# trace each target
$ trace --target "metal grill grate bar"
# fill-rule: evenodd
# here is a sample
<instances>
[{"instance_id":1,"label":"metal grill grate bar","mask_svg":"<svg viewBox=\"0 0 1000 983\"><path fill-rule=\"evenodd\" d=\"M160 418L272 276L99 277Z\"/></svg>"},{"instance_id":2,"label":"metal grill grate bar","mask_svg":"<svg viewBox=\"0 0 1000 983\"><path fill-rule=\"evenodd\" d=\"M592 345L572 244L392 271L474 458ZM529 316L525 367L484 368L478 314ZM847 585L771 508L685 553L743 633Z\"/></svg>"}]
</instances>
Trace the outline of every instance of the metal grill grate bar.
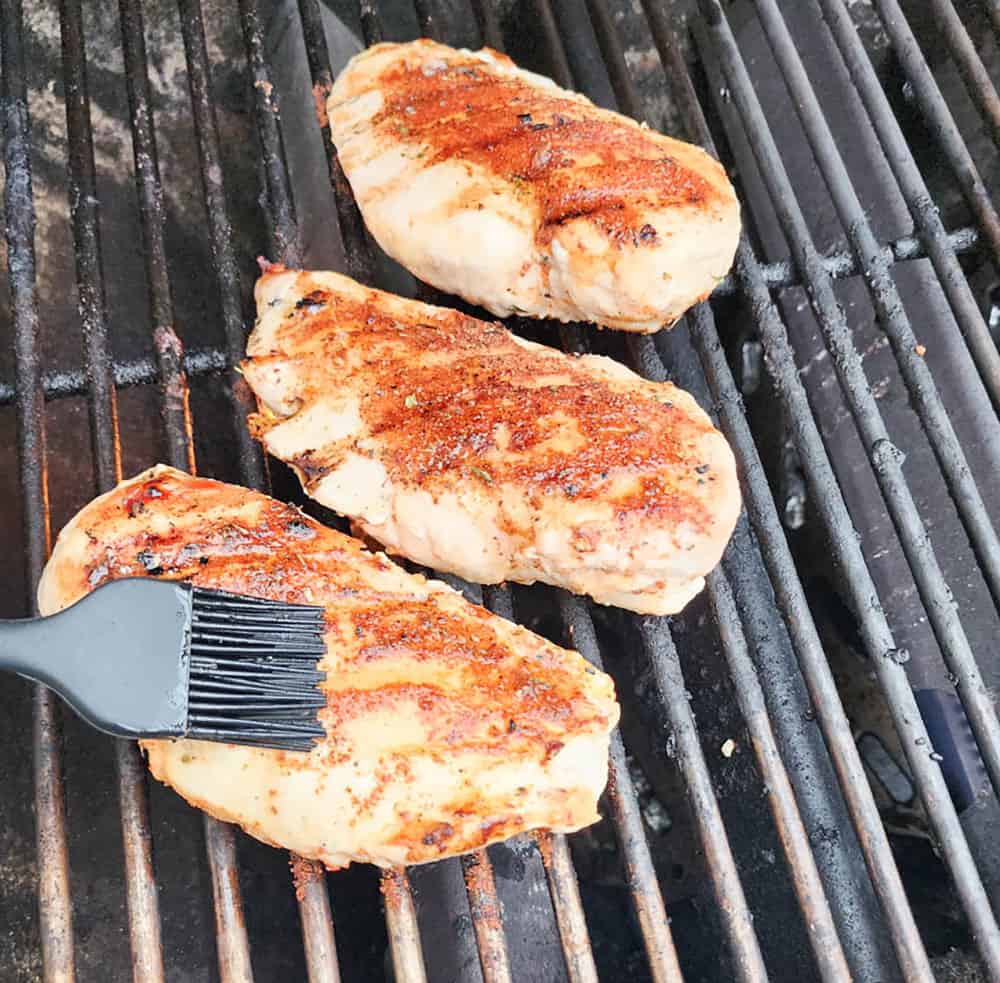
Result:
<instances>
[{"instance_id":1,"label":"metal grill grate bar","mask_svg":"<svg viewBox=\"0 0 1000 983\"><path fill-rule=\"evenodd\" d=\"M566 967L569 983L596 983L598 977L580 896L578 883L566 836L542 832L535 835L536 844L548 877L548 883L566 962Z\"/></svg>"},{"instance_id":2,"label":"metal grill grate bar","mask_svg":"<svg viewBox=\"0 0 1000 983\"><path fill-rule=\"evenodd\" d=\"M426 983L423 955L412 891L406 871L401 869L384 871L381 878L381 890L383 897L395 983Z\"/></svg>"},{"instance_id":3,"label":"metal grill grate bar","mask_svg":"<svg viewBox=\"0 0 1000 983\"><path fill-rule=\"evenodd\" d=\"M722 8L712 0L705 0L705 11L736 107L754 135L753 148L801 269L813 280L811 298L853 412L872 454L874 467L922 594L928 590L947 610L928 610L929 616L942 618L938 639L949 644L952 669L966 674L961 690L979 695L972 705L980 717L973 721L981 747L992 740L997 721L992 709L982 705L983 685L963 631L932 553L893 447L890 442L829 283L815 263L815 251L734 40ZM940 832L942 848L953 864L969 870L968 879L952 867L957 889L975 932L980 952L993 973L1000 976L1000 932L938 769L912 746L914 719L904 716L901 737L914 771L923 773L926 806L932 822L948 824L957 840ZM870 577L857 542L853 542L857 570L850 582L855 593ZM856 611L873 614L870 598L878 596L873 587L856 598ZM833 498L835 482L831 471L829 480L816 481L816 494ZM891 661L882 655L888 648L872 644L878 673ZM793 414L794 428L801 432L808 410L805 401L801 412ZM788 345L780 324L781 341L768 329L761 332L771 336L770 344ZM844 539L842 531L830 530L832 539ZM870 644L879 637L866 632ZM901 705L894 699L896 716ZM914 700L909 690L907 703Z\"/></svg>"},{"instance_id":4,"label":"metal grill grate bar","mask_svg":"<svg viewBox=\"0 0 1000 983\"><path fill-rule=\"evenodd\" d=\"M826 21L862 101L923 240L954 314L996 408L1000 411L1000 355L953 250L948 243L944 227L921 174L907 146L905 138L852 21L843 0L819 0Z\"/></svg>"},{"instance_id":5,"label":"metal grill grate bar","mask_svg":"<svg viewBox=\"0 0 1000 983\"><path fill-rule=\"evenodd\" d=\"M120 0L120 17L137 186L154 346L161 384L161 413L167 438L169 464L194 473L195 465L187 382L183 368L181 343L173 327L173 310L163 234L164 217L149 88L142 13L139 0ZM206 849L213 887L220 975L224 983L252 980L248 941L239 886L234 830L205 814Z\"/></svg>"},{"instance_id":6,"label":"metal grill grate bar","mask_svg":"<svg viewBox=\"0 0 1000 983\"><path fill-rule=\"evenodd\" d=\"M15 364L19 382L16 400L18 463L27 551L27 609L37 615L35 590L48 553L50 542L44 415L34 252L35 214L31 178L31 147L24 59L22 6L20 0L4 0L0 5L0 61L2 65L0 104L3 131L5 175L4 204L8 275L12 302ZM54 695L42 686L33 687L33 727L32 738L40 931L45 981L72 981L75 977L73 925L60 746L61 727Z\"/></svg>"},{"instance_id":7,"label":"metal grill grate bar","mask_svg":"<svg viewBox=\"0 0 1000 983\"><path fill-rule=\"evenodd\" d=\"M213 346L191 347L183 352L181 363L184 373L189 379L224 372L238 363L243 354L231 351L228 342L225 348ZM112 377L116 390L151 384L161 381L155 358L140 357L132 360L115 362L111 365ZM83 395L89 393L85 371L70 369L44 373L42 377L43 392L47 401ZM922 241L912 236L903 236L879 247L887 263L897 263L924 258L931 253L924 250ZM781 260L760 265L761 275L768 288L774 290L802 284L790 260ZM853 254L838 251L821 256L821 261L829 276L836 280L853 276L861 271ZM974 251L979 241L976 229L964 228L945 234L945 248L956 255ZM366 255L371 262L371 253L356 249L346 259L356 279L369 283L374 273L369 269L366 274L358 265ZM713 298L737 294L740 288L731 274L721 281L713 293ZM0 381L0 408L15 402L15 385ZM956 261L956 268L967 291L967 284ZM350 198L353 214L360 215ZM337 199L338 207L343 203L339 193ZM224 313L224 324L228 324L228 314ZM982 316L975 307L977 317L982 322ZM251 447L260 450L254 442Z\"/></svg>"},{"instance_id":8,"label":"metal grill grate bar","mask_svg":"<svg viewBox=\"0 0 1000 983\"><path fill-rule=\"evenodd\" d=\"M182 346L174 328L173 308L163 235L164 216L149 91L143 19L139 0L121 0L119 8L134 157L136 188L139 205L155 357L159 371L162 394L162 411L170 463L174 466L194 473L193 446L187 384L181 360Z\"/></svg>"},{"instance_id":9,"label":"metal grill grate bar","mask_svg":"<svg viewBox=\"0 0 1000 983\"><path fill-rule=\"evenodd\" d=\"M266 210L271 224L270 235L276 252L289 267L301 266L300 248L289 175L281 133L277 101L265 53L256 0L240 0L239 6L252 82L256 119L266 182L268 206Z\"/></svg>"},{"instance_id":10,"label":"metal grill grate bar","mask_svg":"<svg viewBox=\"0 0 1000 983\"><path fill-rule=\"evenodd\" d=\"M682 976L659 885L656 876L634 785L629 774L624 746L618 727L611 735L609 759L608 799L623 855L626 877L653 977L659 983L682 980ZM603 671L604 667L593 621L586 603L582 598L558 590L559 607L571 643L591 664Z\"/></svg>"},{"instance_id":11,"label":"metal grill grate bar","mask_svg":"<svg viewBox=\"0 0 1000 983\"><path fill-rule=\"evenodd\" d=\"M181 28L202 184L208 222L208 232L219 291L226 348L221 363L232 370L243 356L245 345L245 329L239 269L232 241L232 228L227 211L217 122L211 95L211 81L200 0L178 0ZM263 456L259 446L252 438L246 425L246 417L253 407L252 395L239 374L232 371L228 373L228 392L233 406L234 426L241 475L245 483L259 490L265 487ZM189 376L198 364L188 364L189 353L185 353L184 369Z\"/></svg>"},{"instance_id":12,"label":"metal grill grate bar","mask_svg":"<svg viewBox=\"0 0 1000 983\"><path fill-rule=\"evenodd\" d=\"M931 746L903 671L880 655L893 646L891 632L882 612L868 600L877 596L857 543L846 533L850 528L850 517L836 487L836 481L811 414L780 319L771 302L753 254L744 244L738 253L737 270L769 353L767 365L793 425L797 442L831 540L852 589L868 647L911 766L933 812L938 834L949 846L948 862L957 881L970 874L978 885L970 891L970 899L982 912L985 896L939 770L918 748ZM870 871L893 927L893 938L902 966L913 965L913 955L921 951L904 943L904 936L915 937L911 917L901 901L901 890L883 876L890 869L870 852L878 843L869 837L878 828L869 822L859 825ZM706 367L712 363L707 357L715 351L717 366L723 361L715 328L702 319L702 327L713 327L709 335L694 332ZM688 121L705 143L710 143L704 121L694 102L686 102ZM828 719L831 703L818 699L815 704L827 734L836 734L836 720ZM788 616L795 609L789 605L786 578L778 576L774 584ZM844 765L857 753L844 753L834 756L846 790L849 786ZM811 688L823 680L815 674L823 666L818 658L808 675ZM844 791L856 816L863 803L850 791ZM913 968L929 976L925 958ZM801 621L789 616L790 626L801 629ZM773 565L777 558L769 549L765 555ZM799 644L800 659L808 649ZM756 519L759 533L767 528ZM862 789L862 783L854 783L854 792Z\"/></svg>"},{"instance_id":13,"label":"metal grill grate bar","mask_svg":"<svg viewBox=\"0 0 1000 983\"><path fill-rule=\"evenodd\" d=\"M689 319L691 334L720 414L722 425L741 462L747 510L758 537L780 609L791 634L798 659L832 758L873 885L887 918L899 962L906 980L931 980L931 970L844 710L826 658L741 404L741 400L719 340L710 307L699 304ZM659 5L643 3L664 68L674 81L674 92L690 134L709 149L714 150L706 121L699 105L676 38ZM757 321L776 325L778 315L769 298L758 263L744 240L737 259L738 274ZM899 673L890 672L890 690L907 695L906 713L916 713L916 708ZM786 379L793 379L793 365L780 366ZM808 405L803 397L798 406L808 414Z\"/></svg>"},{"instance_id":14,"label":"metal grill grate bar","mask_svg":"<svg viewBox=\"0 0 1000 983\"><path fill-rule=\"evenodd\" d=\"M1000 262L1000 218L952 115L928 66L897 0L874 0L884 27L916 98L931 133L940 145L975 216L989 246L995 264Z\"/></svg>"},{"instance_id":15,"label":"metal grill grate bar","mask_svg":"<svg viewBox=\"0 0 1000 983\"><path fill-rule=\"evenodd\" d=\"M863 273L909 392L973 544L984 576L995 598L1000 599L1000 543L927 365L917 351L918 345L889 269L879 260L876 242L785 24L773 0L758 0L757 6L766 33L850 239L859 258L868 257ZM865 438L922 597L952 671L958 676L958 688L995 787L1000 789L1000 728L993 702L984 685L957 611L950 603L950 593L903 477L901 462L888 442L890 438L867 381L845 317L840 313L828 328L828 343L853 412ZM786 227L795 249L801 242L800 261L805 265L810 245L803 215L797 213ZM814 281L817 313L838 310L828 277ZM791 188L783 170L773 171L772 199ZM755 116L756 145L770 157L769 136Z\"/></svg>"},{"instance_id":16,"label":"metal grill grate bar","mask_svg":"<svg viewBox=\"0 0 1000 983\"><path fill-rule=\"evenodd\" d=\"M367 232L340 164L330 133L329 122L326 115L326 102L333 85L329 53L323 28L318 0L299 0L299 9L308 63L313 84L313 93L321 138L326 156L343 242L353 244L346 252L347 274L361 282L372 283L374 276L374 266L372 252L367 240ZM373 26L369 16L369 30Z\"/></svg>"},{"instance_id":17,"label":"metal grill grate bar","mask_svg":"<svg viewBox=\"0 0 1000 983\"><path fill-rule=\"evenodd\" d=\"M972 541L985 576L995 598L1000 599L1000 543L948 415L945 410L927 364L918 353L917 341L894 281L879 248L790 35L774 0L758 0L757 8L774 53L833 196L842 221L848 233L883 325L891 340L899 367ZM1000 405L1000 389L991 393L995 404ZM994 346L993 353L1000 367L1000 355ZM996 719L991 705L988 715ZM1000 756L1000 744L995 755Z\"/></svg>"},{"instance_id":18,"label":"metal grill grate bar","mask_svg":"<svg viewBox=\"0 0 1000 983\"><path fill-rule=\"evenodd\" d=\"M768 980L753 922L729 843L687 695L687 690L676 649L665 619L643 618L641 624L642 638L655 678L659 694L667 712L676 744L677 763L685 781L685 790L693 815L725 929L737 978L745 983Z\"/></svg>"},{"instance_id":19,"label":"metal grill grate bar","mask_svg":"<svg viewBox=\"0 0 1000 983\"><path fill-rule=\"evenodd\" d=\"M707 578L710 602L717 621L736 696L753 745L761 774L769 791L769 800L774 819L789 865L800 907L804 915L815 959L822 979L832 983L850 978L850 972L789 778L779 752L770 717L729 583L723 570L716 570Z\"/></svg>"},{"instance_id":20,"label":"metal grill grate bar","mask_svg":"<svg viewBox=\"0 0 1000 983\"><path fill-rule=\"evenodd\" d=\"M847 966L823 887L795 801L788 775L780 758L761 689L748 654L747 643L724 575L718 571L708 582L710 600L718 617L723 645L744 720L750 732L761 772L770 791L770 804L805 919L817 964L824 979L842 979L847 972ZM606 6L596 1L588 3L588 11L620 106L629 108L631 114L642 120L645 115L625 62L624 53ZM628 347L634 368L646 377L661 380L665 378L664 370L650 337L629 338ZM731 944L739 945L738 937L730 925ZM702 836L712 835L712 825L703 825ZM725 854L729 843L724 840Z\"/></svg>"},{"instance_id":21,"label":"metal grill grate bar","mask_svg":"<svg viewBox=\"0 0 1000 983\"><path fill-rule=\"evenodd\" d=\"M950 50L968 91L992 132L994 143L1000 143L1000 97L962 21L951 0L930 0L930 4L940 29Z\"/></svg>"},{"instance_id":22,"label":"metal grill grate bar","mask_svg":"<svg viewBox=\"0 0 1000 983\"><path fill-rule=\"evenodd\" d=\"M596 979L596 968L579 892L579 888L566 837L562 834L547 833L535 835L535 843L543 862L570 983L576 983ZM511 621L516 621L511 590L505 585L482 587L484 606L497 615ZM473 899L470 894L470 908L474 908Z\"/></svg>"},{"instance_id":23,"label":"metal grill grate bar","mask_svg":"<svg viewBox=\"0 0 1000 983\"><path fill-rule=\"evenodd\" d=\"M484 983L511 983L511 975L493 869L486 850L481 849L460 858L472 922L475 934Z\"/></svg>"},{"instance_id":24,"label":"metal grill grate bar","mask_svg":"<svg viewBox=\"0 0 1000 983\"><path fill-rule=\"evenodd\" d=\"M293 863L297 870L296 894L298 900L309 983L340 983L341 977L337 956L329 894L325 869L322 864L314 861L305 861L293 856Z\"/></svg>"},{"instance_id":25,"label":"metal grill grate bar","mask_svg":"<svg viewBox=\"0 0 1000 983\"><path fill-rule=\"evenodd\" d=\"M94 153L86 75L85 45L81 9L77 0L64 0L60 10L70 172L70 206L76 254L80 317L84 334L84 352L92 447L98 492L109 491L122 476L115 391L109 347L94 162ZM159 901L153 866L146 771L136 742L115 740L114 745L125 862L128 921L134 974L153 983L164 979Z\"/></svg>"},{"instance_id":26,"label":"metal grill grate bar","mask_svg":"<svg viewBox=\"0 0 1000 983\"><path fill-rule=\"evenodd\" d=\"M79 382L87 390L93 458L102 492L119 478L121 469L114 370L108 335L92 132L86 71L85 41L79 0L62 0L60 7L63 76L65 89L69 168L69 202L74 237L79 313L83 329L85 370Z\"/></svg>"}]
</instances>

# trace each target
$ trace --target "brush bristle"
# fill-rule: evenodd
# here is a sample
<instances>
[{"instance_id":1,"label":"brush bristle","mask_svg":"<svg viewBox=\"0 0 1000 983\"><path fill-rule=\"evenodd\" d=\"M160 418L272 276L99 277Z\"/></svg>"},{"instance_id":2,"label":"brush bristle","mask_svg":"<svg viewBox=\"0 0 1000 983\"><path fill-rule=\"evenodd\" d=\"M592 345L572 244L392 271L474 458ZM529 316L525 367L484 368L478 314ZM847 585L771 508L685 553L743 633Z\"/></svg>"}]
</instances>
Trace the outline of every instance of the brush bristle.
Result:
<instances>
[{"instance_id":1,"label":"brush bristle","mask_svg":"<svg viewBox=\"0 0 1000 983\"><path fill-rule=\"evenodd\" d=\"M316 714L327 702L318 685L326 676L316 668L326 649L323 637L325 626L323 609L193 588L190 651L188 737L308 752L325 734Z\"/></svg>"}]
</instances>

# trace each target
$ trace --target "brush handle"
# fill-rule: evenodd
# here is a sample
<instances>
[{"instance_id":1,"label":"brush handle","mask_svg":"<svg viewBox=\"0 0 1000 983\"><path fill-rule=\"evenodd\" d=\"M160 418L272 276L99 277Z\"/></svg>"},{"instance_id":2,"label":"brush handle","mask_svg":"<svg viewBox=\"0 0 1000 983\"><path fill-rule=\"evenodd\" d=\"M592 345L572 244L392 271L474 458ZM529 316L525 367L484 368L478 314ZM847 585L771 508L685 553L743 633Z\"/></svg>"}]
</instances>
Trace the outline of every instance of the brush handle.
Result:
<instances>
[{"instance_id":1,"label":"brush handle","mask_svg":"<svg viewBox=\"0 0 1000 983\"><path fill-rule=\"evenodd\" d=\"M191 591L186 585L135 578L109 583L68 608L50 617L0 622L0 669L15 672L44 684L61 696L80 716L99 729L119 737L181 736L187 728L188 642L191 619Z\"/></svg>"},{"instance_id":2,"label":"brush handle","mask_svg":"<svg viewBox=\"0 0 1000 983\"><path fill-rule=\"evenodd\" d=\"M72 641L75 630L79 629L78 619L69 617L72 608L55 616L9 621L0 621L0 670L11 671L45 684L58 691L61 689L61 679L70 667L60 657L60 653L72 652Z\"/></svg>"}]
</instances>

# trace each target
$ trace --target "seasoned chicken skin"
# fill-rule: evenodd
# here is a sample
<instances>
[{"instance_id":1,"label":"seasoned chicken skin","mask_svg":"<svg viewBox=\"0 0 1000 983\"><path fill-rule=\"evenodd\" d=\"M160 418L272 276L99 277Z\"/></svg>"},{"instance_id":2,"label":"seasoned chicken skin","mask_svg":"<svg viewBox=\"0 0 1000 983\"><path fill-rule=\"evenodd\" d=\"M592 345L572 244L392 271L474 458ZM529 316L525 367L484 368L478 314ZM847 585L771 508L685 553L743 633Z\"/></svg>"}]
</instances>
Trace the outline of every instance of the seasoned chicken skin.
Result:
<instances>
[{"instance_id":1,"label":"seasoned chicken skin","mask_svg":"<svg viewBox=\"0 0 1000 983\"><path fill-rule=\"evenodd\" d=\"M596 821L595 802L605 786L608 735L619 717L611 680L580 657L469 603L446 585L410 574L349 538L260 493L188 475L161 465L124 482L85 507L62 531L39 587L39 606L46 615L65 607L108 580L131 575L151 575L266 598L325 606L327 619L326 708L319 713L327 736L310 752L285 752L187 740L143 742L153 774L212 816L239 824L256 838L336 868L357 860L386 865L421 863L471 850L535 827L571 831Z\"/></svg>"},{"instance_id":2,"label":"seasoned chicken skin","mask_svg":"<svg viewBox=\"0 0 1000 983\"><path fill-rule=\"evenodd\" d=\"M514 313L572 321L583 320L630 331L653 332L676 321L691 304L706 297L731 266L740 230L738 201L721 165L699 148L662 135L522 69L498 52L457 50L427 39L404 44L379 44L353 57L338 78L327 101L331 135L367 226L384 250L424 281L504 316Z\"/></svg>"},{"instance_id":3,"label":"seasoned chicken skin","mask_svg":"<svg viewBox=\"0 0 1000 983\"><path fill-rule=\"evenodd\" d=\"M674 613L702 588L704 575L718 563L739 513L740 499L732 452L691 396L671 385L647 382L614 361L598 356L574 357L515 337L500 325L374 290L334 273L299 272L272 265L256 284L258 316L242 371L257 396L261 412L250 424L269 452L294 467L308 493L323 504L356 520L370 537L416 562L482 583L543 581L639 612Z\"/></svg>"}]
</instances>

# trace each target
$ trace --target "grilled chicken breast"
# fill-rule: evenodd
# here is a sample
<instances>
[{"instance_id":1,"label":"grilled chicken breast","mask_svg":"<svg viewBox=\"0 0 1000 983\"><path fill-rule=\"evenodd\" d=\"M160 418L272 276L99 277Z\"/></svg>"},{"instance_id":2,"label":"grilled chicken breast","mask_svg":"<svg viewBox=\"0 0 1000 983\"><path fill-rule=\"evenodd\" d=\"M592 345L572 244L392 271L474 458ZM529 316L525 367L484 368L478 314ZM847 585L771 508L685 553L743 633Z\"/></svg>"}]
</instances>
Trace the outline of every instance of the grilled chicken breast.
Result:
<instances>
[{"instance_id":1,"label":"grilled chicken breast","mask_svg":"<svg viewBox=\"0 0 1000 983\"><path fill-rule=\"evenodd\" d=\"M732 452L692 397L672 385L647 382L612 360L595 356L573 357L517 338L501 326L368 288L338 274L292 271L273 265L256 286L258 318L242 368L262 411L250 424L269 452L294 467L308 493L325 505L358 521L366 533L390 549L425 565L481 583L544 581L643 613L675 613L702 588L704 575L718 562L738 516L740 499Z\"/></svg>"},{"instance_id":2,"label":"grilled chicken breast","mask_svg":"<svg viewBox=\"0 0 1000 983\"><path fill-rule=\"evenodd\" d=\"M740 230L738 201L721 165L699 148L662 135L522 69L498 52L457 50L425 39L405 44L379 44L355 56L337 79L327 104L331 135L367 226L384 250L424 281L504 316L514 313L572 321L583 320L630 331L653 332L677 320L691 304L706 297L731 266Z\"/></svg>"},{"instance_id":3,"label":"grilled chicken breast","mask_svg":"<svg viewBox=\"0 0 1000 983\"><path fill-rule=\"evenodd\" d=\"M326 707L320 714L327 736L310 752L287 752L186 740L144 742L152 772L195 805L262 840L337 867L359 860L385 865L420 863L474 849L534 827L571 831L596 821L595 803L605 784L609 733L619 717L611 680L580 657L469 603L446 585L410 574L351 539L262 494L158 466L124 482L83 509L62 531L39 587L39 605L46 615L65 607L109 579L138 575L188 580L197 585L292 602L324 605L327 614Z\"/></svg>"}]
</instances>

